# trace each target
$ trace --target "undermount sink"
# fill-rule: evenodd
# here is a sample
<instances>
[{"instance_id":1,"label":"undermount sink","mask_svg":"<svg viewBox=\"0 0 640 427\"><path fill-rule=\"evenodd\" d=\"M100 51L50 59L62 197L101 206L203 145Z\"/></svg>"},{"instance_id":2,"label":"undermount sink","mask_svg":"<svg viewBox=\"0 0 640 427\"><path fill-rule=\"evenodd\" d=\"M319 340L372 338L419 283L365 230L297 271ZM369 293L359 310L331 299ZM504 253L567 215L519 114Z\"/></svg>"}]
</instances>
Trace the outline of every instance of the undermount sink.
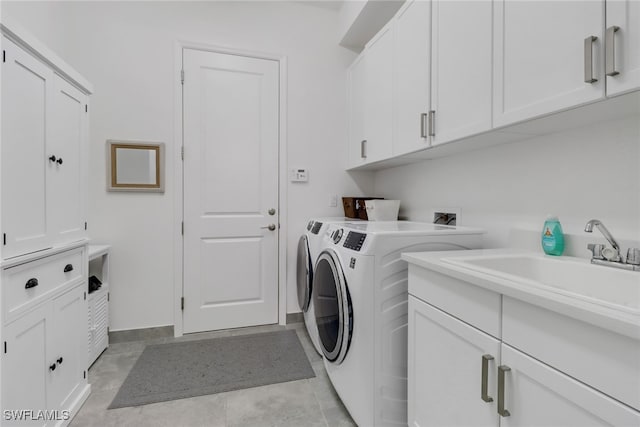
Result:
<instances>
[{"instance_id":1,"label":"undermount sink","mask_svg":"<svg viewBox=\"0 0 640 427\"><path fill-rule=\"evenodd\" d=\"M442 261L481 273L531 286L542 288L566 295L581 297L600 304L620 306L630 308L634 311L640 310L640 273L627 271L591 264L588 260L570 257L554 257L537 254L507 254L496 255L442 258Z\"/></svg>"}]
</instances>

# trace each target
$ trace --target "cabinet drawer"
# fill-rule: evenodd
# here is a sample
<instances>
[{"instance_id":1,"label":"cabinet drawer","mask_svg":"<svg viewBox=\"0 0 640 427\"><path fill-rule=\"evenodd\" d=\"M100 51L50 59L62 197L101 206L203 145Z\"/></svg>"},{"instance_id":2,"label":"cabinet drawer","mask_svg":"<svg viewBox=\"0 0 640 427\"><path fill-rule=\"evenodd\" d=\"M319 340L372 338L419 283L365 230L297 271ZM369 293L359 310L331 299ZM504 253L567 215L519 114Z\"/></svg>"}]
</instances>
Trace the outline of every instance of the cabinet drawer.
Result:
<instances>
[{"instance_id":1,"label":"cabinet drawer","mask_svg":"<svg viewBox=\"0 0 640 427\"><path fill-rule=\"evenodd\" d=\"M503 300L503 342L571 376L640 411L640 341L608 331L599 327L505 296Z\"/></svg>"},{"instance_id":2,"label":"cabinet drawer","mask_svg":"<svg viewBox=\"0 0 640 427\"><path fill-rule=\"evenodd\" d=\"M2 273L4 310L4 321L10 320L14 316L28 309L30 305L38 302L63 286L82 279L86 274L85 262L83 262L84 248L80 248L5 269Z\"/></svg>"},{"instance_id":3,"label":"cabinet drawer","mask_svg":"<svg viewBox=\"0 0 640 427\"><path fill-rule=\"evenodd\" d=\"M415 265L409 264L408 282L409 294L436 307L449 314L495 337L500 338L501 295L466 282Z\"/></svg>"}]
</instances>

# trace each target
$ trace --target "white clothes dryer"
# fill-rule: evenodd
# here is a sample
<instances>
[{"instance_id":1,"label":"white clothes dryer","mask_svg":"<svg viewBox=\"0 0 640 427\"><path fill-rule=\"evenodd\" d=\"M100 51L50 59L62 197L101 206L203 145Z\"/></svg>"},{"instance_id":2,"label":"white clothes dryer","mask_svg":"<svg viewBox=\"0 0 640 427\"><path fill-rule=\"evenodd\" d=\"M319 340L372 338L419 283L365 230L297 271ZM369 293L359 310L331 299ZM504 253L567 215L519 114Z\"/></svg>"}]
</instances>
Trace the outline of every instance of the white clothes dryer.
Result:
<instances>
[{"instance_id":1,"label":"white clothes dryer","mask_svg":"<svg viewBox=\"0 0 640 427\"><path fill-rule=\"evenodd\" d=\"M303 314L306 327L312 343L318 354L322 355L322 351L319 343L318 332L315 321L312 295L313 291L313 282L315 262L320 251L323 236L329 224L338 222L343 223L359 222L360 220L343 217L324 217L311 219L307 224L306 231L300 238L298 243L297 262L297 294L299 306Z\"/></svg>"},{"instance_id":2,"label":"white clothes dryer","mask_svg":"<svg viewBox=\"0 0 640 427\"><path fill-rule=\"evenodd\" d=\"M326 369L333 386L356 423L361 426L407 426L407 352L408 306L407 263L400 258L402 252L439 251L481 248L484 231L480 229L437 225L426 223L395 221L391 222L330 223L323 238L323 248L315 264L313 300L318 333Z\"/></svg>"}]
</instances>

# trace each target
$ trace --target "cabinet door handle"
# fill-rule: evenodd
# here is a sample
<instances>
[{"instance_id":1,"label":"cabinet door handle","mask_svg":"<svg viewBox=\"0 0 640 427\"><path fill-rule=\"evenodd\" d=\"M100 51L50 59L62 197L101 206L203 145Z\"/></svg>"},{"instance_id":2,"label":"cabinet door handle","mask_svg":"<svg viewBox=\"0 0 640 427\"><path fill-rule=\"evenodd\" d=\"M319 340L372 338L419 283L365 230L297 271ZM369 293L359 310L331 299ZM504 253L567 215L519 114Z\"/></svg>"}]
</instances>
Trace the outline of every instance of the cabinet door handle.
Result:
<instances>
[{"instance_id":1,"label":"cabinet door handle","mask_svg":"<svg viewBox=\"0 0 640 427\"><path fill-rule=\"evenodd\" d=\"M57 158L55 155L51 155L48 159L50 160L48 161L55 162L56 162Z\"/></svg>"},{"instance_id":2,"label":"cabinet door handle","mask_svg":"<svg viewBox=\"0 0 640 427\"><path fill-rule=\"evenodd\" d=\"M510 412L505 408L505 373L510 371L512 369L506 365L502 365L498 367L498 398L497 411L500 416L505 417L510 416Z\"/></svg>"},{"instance_id":3,"label":"cabinet door handle","mask_svg":"<svg viewBox=\"0 0 640 427\"><path fill-rule=\"evenodd\" d=\"M599 81L594 77L593 68L594 63L593 56L593 47L594 43L598 38L595 36L589 36L584 39L584 83L593 83Z\"/></svg>"},{"instance_id":4,"label":"cabinet door handle","mask_svg":"<svg viewBox=\"0 0 640 427\"><path fill-rule=\"evenodd\" d=\"M367 140L362 140L361 143L361 158L366 159L367 155L366 152L366 148Z\"/></svg>"},{"instance_id":5,"label":"cabinet door handle","mask_svg":"<svg viewBox=\"0 0 640 427\"><path fill-rule=\"evenodd\" d=\"M49 368L50 371L55 371L57 365L55 364L57 363L54 363L50 365Z\"/></svg>"},{"instance_id":6,"label":"cabinet door handle","mask_svg":"<svg viewBox=\"0 0 640 427\"><path fill-rule=\"evenodd\" d=\"M67 264L64 268L64 273L66 273L70 272L74 270L74 268L72 264Z\"/></svg>"},{"instance_id":7,"label":"cabinet door handle","mask_svg":"<svg viewBox=\"0 0 640 427\"><path fill-rule=\"evenodd\" d=\"M429 134L429 136L435 136L435 110L430 110L428 114Z\"/></svg>"},{"instance_id":8,"label":"cabinet door handle","mask_svg":"<svg viewBox=\"0 0 640 427\"><path fill-rule=\"evenodd\" d=\"M481 399L485 402L492 402L493 398L488 395L488 365L489 361L494 360L494 357L488 354L482 355L482 362L481 385Z\"/></svg>"},{"instance_id":9,"label":"cabinet door handle","mask_svg":"<svg viewBox=\"0 0 640 427\"><path fill-rule=\"evenodd\" d=\"M62 158L58 158L56 161L56 164L57 162L60 166L61 165L63 164L63 160Z\"/></svg>"},{"instance_id":10,"label":"cabinet door handle","mask_svg":"<svg viewBox=\"0 0 640 427\"><path fill-rule=\"evenodd\" d=\"M620 74L615 68L615 33L621 28L617 26L612 26L607 29L605 35L605 72L607 76L614 76Z\"/></svg>"},{"instance_id":11,"label":"cabinet door handle","mask_svg":"<svg viewBox=\"0 0 640 427\"><path fill-rule=\"evenodd\" d=\"M25 285L25 289L29 289L38 286L39 283L37 278L32 278L28 280Z\"/></svg>"},{"instance_id":12,"label":"cabinet door handle","mask_svg":"<svg viewBox=\"0 0 640 427\"><path fill-rule=\"evenodd\" d=\"M420 134L421 138L426 138L428 137L427 132L428 122L427 124L428 118L428 114L426 113L422 113L421 116L421 132Z\"/></svg>"},{"instance_id":13,"label":"cabinet door handle","mask_svg":"<svg viewBox=\"0 0 640 427\"><path fill-rule=\"evenodd\" d=\"M57 360L57 364L62 364L63 362L63 357L59 357Z\"/></svg>"}]
</instances>

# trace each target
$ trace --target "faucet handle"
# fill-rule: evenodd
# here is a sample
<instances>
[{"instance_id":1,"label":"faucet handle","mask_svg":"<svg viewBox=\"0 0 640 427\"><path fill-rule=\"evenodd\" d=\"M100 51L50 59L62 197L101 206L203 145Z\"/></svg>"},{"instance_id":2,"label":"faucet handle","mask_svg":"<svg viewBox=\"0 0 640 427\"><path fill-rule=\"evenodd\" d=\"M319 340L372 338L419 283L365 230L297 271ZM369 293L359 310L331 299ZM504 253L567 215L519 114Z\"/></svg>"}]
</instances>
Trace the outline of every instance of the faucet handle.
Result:
<instances>
[{"instance_id":1,"label":"faucet handle","mask_svg":"<svg viewBox=\"0 0 640 427\"><path fill-rule=\"evenodd\" d=\"M627 264L636 265L640 265L640 249L636 248L629 248L627 252L627 258L626 262Z\"/></svg>"},{"instance_id":2,"label":"faucet handle","mask_svg":"<svg viewBox=\"0 0 640 427\"><path fill-rule=\"evenodd\" d=\"M592 254L592 258L595 259L604 259L602 252L605 247L605 245L601 244L594 244L592 243L587 245L588 250L590 250Z\"/></svg>"}]
</instances>

